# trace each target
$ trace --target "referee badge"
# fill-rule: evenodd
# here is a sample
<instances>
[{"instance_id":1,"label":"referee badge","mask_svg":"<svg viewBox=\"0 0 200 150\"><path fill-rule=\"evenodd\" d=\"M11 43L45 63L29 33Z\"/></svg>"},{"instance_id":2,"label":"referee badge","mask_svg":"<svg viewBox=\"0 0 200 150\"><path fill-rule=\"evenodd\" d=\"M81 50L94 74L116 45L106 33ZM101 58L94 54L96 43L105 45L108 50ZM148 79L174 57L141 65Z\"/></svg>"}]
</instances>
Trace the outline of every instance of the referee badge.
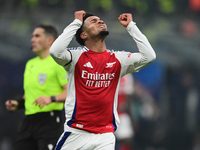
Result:
<instances>
[{"instance_id":1,"label":"referee badge","mask_svg":"<svg viewBox=\"0 0 200 150\"><path fill-rule=\"evenodd\" d=\"M47 76L47 74L39 74L38 76L38 80L40 84L41 85L42 85L46 82Z\"/></svg>"}]
</instances>

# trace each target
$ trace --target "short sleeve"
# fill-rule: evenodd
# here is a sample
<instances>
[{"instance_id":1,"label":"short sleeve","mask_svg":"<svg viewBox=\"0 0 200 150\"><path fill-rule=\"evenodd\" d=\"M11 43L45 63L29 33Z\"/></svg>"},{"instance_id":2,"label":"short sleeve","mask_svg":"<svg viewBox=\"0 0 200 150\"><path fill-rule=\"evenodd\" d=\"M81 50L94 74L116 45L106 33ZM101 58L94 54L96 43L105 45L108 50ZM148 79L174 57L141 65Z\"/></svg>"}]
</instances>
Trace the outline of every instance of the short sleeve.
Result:
<instances>
[{"instance_id":1,"label":"short sleeve","mask_svg":"<svg viewBox=\"0 0 200 150\"><path fill-rule=\"evenodd\" d=\"M63 86L68 83L68 79L66 70L64 69L65 68L59 65L57 65L56 68L57 68L56 71L57 71L56 74L60 85Z\"/></svg>"}]
</instances>

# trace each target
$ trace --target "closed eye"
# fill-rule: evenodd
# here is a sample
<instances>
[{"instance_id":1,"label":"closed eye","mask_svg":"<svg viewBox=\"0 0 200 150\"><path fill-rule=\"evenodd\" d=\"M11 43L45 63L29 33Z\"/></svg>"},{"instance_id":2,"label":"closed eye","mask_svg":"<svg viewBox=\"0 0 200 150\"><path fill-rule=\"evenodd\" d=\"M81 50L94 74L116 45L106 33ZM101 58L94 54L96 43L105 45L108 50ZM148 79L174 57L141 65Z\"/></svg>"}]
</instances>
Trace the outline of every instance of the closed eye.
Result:
<instances>
[{"instance_id":1,"label":"closed eye","mask_svg":"<svg viewBox=\"0 0 200 150\"><path fill-rule=\"evenodd\" d=\"M95 23L99 20L96 19L92 19L91 21L90 19L90 22Z\"/></svg>"}]
</instances>

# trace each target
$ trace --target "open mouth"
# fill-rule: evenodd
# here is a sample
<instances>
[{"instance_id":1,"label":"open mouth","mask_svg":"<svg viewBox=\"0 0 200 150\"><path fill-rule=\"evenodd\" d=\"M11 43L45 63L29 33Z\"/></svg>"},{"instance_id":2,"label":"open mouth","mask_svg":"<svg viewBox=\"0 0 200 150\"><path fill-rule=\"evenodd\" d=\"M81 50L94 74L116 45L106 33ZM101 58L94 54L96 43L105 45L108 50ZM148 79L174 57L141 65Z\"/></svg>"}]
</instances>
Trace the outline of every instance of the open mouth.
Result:
<instances>
[{"instance_id":1,"label":"open mouth","mask_svg":"<svg viewBox=\"0 0 200 150\"><path fill-rule=\"evenodd\" d=\"M106 28L104 27L106 26L103 25L99 26L99 28Z\"/></svg>"}]
</instances>

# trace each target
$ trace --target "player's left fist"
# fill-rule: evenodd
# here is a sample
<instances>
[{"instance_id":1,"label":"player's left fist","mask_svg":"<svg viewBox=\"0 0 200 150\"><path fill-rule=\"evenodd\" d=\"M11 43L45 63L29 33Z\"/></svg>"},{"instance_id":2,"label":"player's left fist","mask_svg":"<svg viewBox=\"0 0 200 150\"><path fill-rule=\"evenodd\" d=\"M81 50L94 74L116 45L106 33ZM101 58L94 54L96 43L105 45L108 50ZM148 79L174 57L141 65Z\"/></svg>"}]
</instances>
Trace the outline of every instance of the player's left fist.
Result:
<instances>
[{"instance_id":1,"label":"player's left fist","mask_svg":"<svg viewBox=\"0 0 200 150\"><path fill-rule=\"evenodd\" d=\"M120 15L118 19L121 25L124 25L122 26L127 27L129 23L133 20L132 18L132 14L128 13L124 13Z\"/></svg>"}]
</instances>

